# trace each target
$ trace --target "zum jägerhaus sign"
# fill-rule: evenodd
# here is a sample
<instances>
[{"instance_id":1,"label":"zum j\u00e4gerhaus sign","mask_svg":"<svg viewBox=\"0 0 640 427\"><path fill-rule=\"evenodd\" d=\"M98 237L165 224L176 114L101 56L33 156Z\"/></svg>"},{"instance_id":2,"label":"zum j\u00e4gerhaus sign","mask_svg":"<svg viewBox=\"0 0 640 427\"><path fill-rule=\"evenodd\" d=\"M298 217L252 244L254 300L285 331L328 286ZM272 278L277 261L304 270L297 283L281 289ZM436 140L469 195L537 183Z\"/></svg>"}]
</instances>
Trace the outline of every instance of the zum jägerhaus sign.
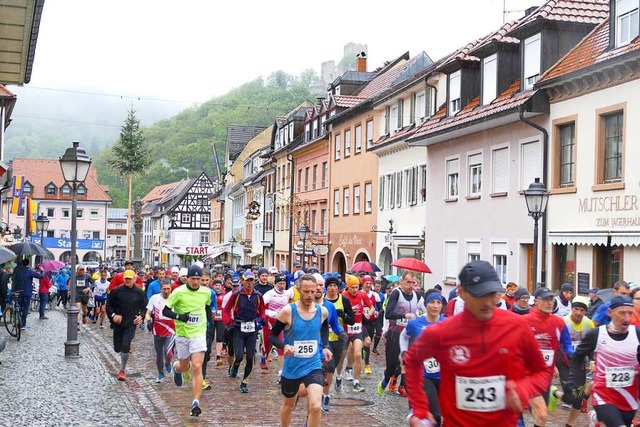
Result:
<instances>
[{"instance_id":1,"label":"zum j\u00e4gerhaus sign","mask_svg":"<svg viewBox=\"0 0 640 427\"><path fill-rule=\"evenodd\" d=\"M619 195L615 196L578 198L578 213L593 213L610 212L615 214L610 216L603 216L596 218L596 227L617 228L621 228L640 227L640 216L636 212L640 210L638 196L634 195ZM621 212L626 212L629 211L635 213L635 215L618 216L614 213Z\"/></svg>"}]
</instances>

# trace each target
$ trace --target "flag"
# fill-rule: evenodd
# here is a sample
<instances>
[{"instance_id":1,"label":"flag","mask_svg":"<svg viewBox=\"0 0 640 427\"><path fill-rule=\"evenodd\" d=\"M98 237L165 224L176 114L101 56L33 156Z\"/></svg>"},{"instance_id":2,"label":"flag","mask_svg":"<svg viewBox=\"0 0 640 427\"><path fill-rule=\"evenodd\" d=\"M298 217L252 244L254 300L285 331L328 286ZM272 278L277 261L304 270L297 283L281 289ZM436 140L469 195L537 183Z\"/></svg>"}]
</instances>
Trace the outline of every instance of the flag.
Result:
<instances>
[{"instance_id":1,"label":"flag","mask_svg":"<svg viewBox=\"0 0 640 427\"><path fill-rule=\"evenodd\" d=\"M29 221L29 233L34 235L37 231L36 224L36 219L38 215L39 209L39 202L35 201L30 198L27 198L27 206L28 208L27 217Z\"/></svg>"},{"instance_id":2,"label":"flag","mask_svg":"<svg viewBox=\"0 0 640 427\"><path fill-rule=\"evenodd\" d=\"M214 159L216 171L215 171L217 175L218 181L220 184L222 181L222 175L219 157L218 156L216 148L215 143L213 143L213 147Z\"/></svg>"},{"instance_id":3,"label":"flag","mask_svg":"<svg viewBox=\"0 0 640 427\"><path fill-rule=\"evenodd\" d=\"M23 215L23 210L22 205L23 199L24 177L21 175L14 175L13 179L12 194L12 199L11 214L16 215Z\"/></svg>"}]
</instances>

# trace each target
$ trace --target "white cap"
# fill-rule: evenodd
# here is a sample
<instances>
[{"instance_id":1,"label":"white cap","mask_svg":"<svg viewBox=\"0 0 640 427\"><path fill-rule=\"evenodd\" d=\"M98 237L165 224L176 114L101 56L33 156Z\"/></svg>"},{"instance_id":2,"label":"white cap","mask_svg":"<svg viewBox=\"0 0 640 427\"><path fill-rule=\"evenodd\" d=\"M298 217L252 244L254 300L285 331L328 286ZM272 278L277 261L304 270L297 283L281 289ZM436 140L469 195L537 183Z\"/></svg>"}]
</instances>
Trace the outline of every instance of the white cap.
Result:
<instances>
[{"instance_id":1,"label":"white cap","mask_svg":"<svg viewBox=\"0 0 640 427\"><path fill-rule=\"evenodd\" d=\"M193 263L193 264L198 266L203 269L204 267L204 263L202 261L198 260Z\"/></svg>"},{"instance_id":2,"label":"white cap","mask_svg":"<svg viewBox=\"0 0 640 427\"><path fill-rule=\"evenodd\" d=\"M179 271L179 276L187 276L188 274L188 269L183 267Z\"/></svg>"},{"instance_id":3,"label":"white cap","mask_svg":"<svg viewBox=\"0 0 640 427\"><path fill-rule=\"evenodd\" d=\"M323 276L319 273L313 273L313 277L315 278L317 283L323 285L325 284L325 280Z\"/></svg>"},{"instance_id":4,"label":"white cap","mask_svg":"<svg viewBox=\"0 0 640 427\"><path fill-rule=\"evenodd\" d=\"M180 269L176 266L175 266L171 268L171 273L179 273Z\"/></svg>"},{"instance_id":5,"label":"white cap","mask_svg":"<svg viewBox=\"0 0 640 427\"><path fill-rule=\"evenodd\" d=\"M279 273L279 271L277 267L273 266L269 268L269 274L275 274Z\"/></svg>"}]
</instances>

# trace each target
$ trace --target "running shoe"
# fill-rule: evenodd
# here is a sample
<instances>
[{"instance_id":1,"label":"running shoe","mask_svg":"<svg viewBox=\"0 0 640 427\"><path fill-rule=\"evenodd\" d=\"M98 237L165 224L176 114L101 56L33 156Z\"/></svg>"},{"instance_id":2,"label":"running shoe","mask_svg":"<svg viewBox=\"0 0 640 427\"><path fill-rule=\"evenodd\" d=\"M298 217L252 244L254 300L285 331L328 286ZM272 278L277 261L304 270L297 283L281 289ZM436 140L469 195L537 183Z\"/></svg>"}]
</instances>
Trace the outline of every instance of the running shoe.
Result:
<instances>
[{"instance_id":1,"label":"running shoe","mask_svg":"<svg viewBox=\"0 0 640 427\"><path fill-rule=\"evenodd\" d=\"M548 411L551 413L555 411L558 402L558 398L562 396L562 392L559 391L557 386L551 386L550 389L548 399Z\"/></svg>"},{"instance_id":2,"label":"running shoe","mask_svg":"<svg viewBox=\"0 0 640 427\"><path fill-rule=\"evenodd\" d=\"M223 360L219 358L219 359L216 360L216 366L222 366L223 364Z\"/></svg>"},{"instance_id":3,"label":"running shoe","mask_svg":"<svg viewBox=\"0 0 640 427\"><path fill-rule=\"evenodd\" d=\"M374 349L370 352L373 354L377 356L380 354L377 349Z\"/></svg>"},{"instance_id":4,"label":"running shoe","mask_svg":"<svg viewBox=\"0 0 640 427\"><path fill-rule=\"evenodd\" d=\"M117 377L117 380L120 381L125 381L126 375L124 371L120 371Z\"/></svg>"},{"instance_id":5,"label":"running shoe","mask_svg":"<svg viewBox=\"0 0 640 427\"><path fill-rule=\"evenodd\" d=\"M207 379L203 379L202 382L202 390L211 390L211 385L205 380Z\"/></svg>"},{"instance_id":6,"label":"running shoe","mask_svg":"<svg viewBox=\"0 0 640 427\"><path fill-rule=\"evenodd\" d=\"M353 386L353 391L356 392L365 392L365 390L363 386L358 382L360 381L354 381Z\"/></svg>"},{"instance_id":7,"label":"running shoe","mask_svg":"<svg viewBox=\"0 0 640 427\"><path fill-rule=\"evenodd\" d=\"M175 382L176 386L181 387L183 384L183 378L182 373L177 372L175 368L175 364L174 364L173 368L174 378L174 384ZM175 363L178 363L177 360Z\"/></svg>"},{"instance_id":8,"label":"running shoe","mask_svg":"<svg viewBox=\"0 0 640 427\"><path fill-rule=\"evenodd\" d=\"M282 371L280 370L279 369L277 379L277 383L280 384L282 379Z\"/></svg>"},{"instance_id":9,"label":"running shoe","mask_svg":"<svg viewBox=\"0 0 640 427\"><path fill-rule=\"evenodd\" d=\"M336 392L340 392L342 387L342 377L340 376L336 376L335 379L335 384L334 384Z\"/></svg>"},{"instance_id":10,"label":"running shoe","mask_svg":"<svg viewBox=\"0 0 640 427\"><path fill-rule=\"evenodd\" d=\"M171 373L172 371L172 366L170 362L167 362L165 365L165 369L167 373Z\"/></svg>"},{"instance_id":11,"label":"running shoe","mask_svg":"<svg viewBox=\"0 0 640 427\"><path fill-rule=\"evenodd\" d=\"M238 377L237 376L237 369L232 366L232 367L229 368L229 374L228 372L229 377L234 378Z\"/></svg>"},{"instance_id":12,"label":"running shoe","mask_svg":"<svg viewBox=\"0 0 640 427\"><path fill-rule=\"evenodd\" d=\"M321 407L322 411L327 412L330 410L330 396L328 395L323 395L322 398Z\"/></svg>"},{"instance_id":13,"label":"running shoe","mask_svg":"<svg viewBox=\"0 0 640 427\"><path fill-rule=\"evenodd\" d=\"M391 393L395 393L397 389L397 375L396 377L395 375L391 377L391 380L388 386L388 388Z\"/></svg>"},{"instance_id":14,"label":"running shoe","mask_svg":"<svg viewBox=\"0 0 640 427\"><path fill-rule=\"evenodd\" d=\"M278 359L278 355L277 350L275 347L272 347L270 354L270 355L273 360L277 360Z\"/></svg>"},{"instance_id":15,"label":"running shoe","mask_svg":"<svg viewBox=\"0 0 640 427\"><path fill-rule=\"evenodd\" d=\"M268 354L267 357L267 363L271 363L272 361L271 354Z\"/></svg>"},{"instance_id":16,"label":"running shoe","mask_svg":"<svg viewBox=\"0 0 640 427\"><path fill-rule=\"evenodd\" d=\"M21 331L25 331L31 328L29 327L31 326L24 325L26 326L22 326L21 329Z\"/></svg>"},{"instance_id":17,"label":"running shoe","mask_svg":"<svg viewBox=\"0 0 640 427\"><path fill-rule=\"evenodd\" d=\"M199 416L202 412L201 408L199 406L199 402L198 400L194 400L191 407L190 416Z\"/></svg>"},{"instance_id":18,"label":"running shoe","mask_svg":"<svg viewBox=\"0 0 640 427\"><path fill-rule=\"evenodd\" d=\"M351 368L346 368L344 374L343 373L344 380L348 381L352 381L354 380L353 375L353 369Z\"/></svg>"},{"instance_id":19,"label":"running shoe","mask_svg":"<svg viewBox=\"0 0 640 427\"><path fill-rule=\"evenodd\" d=\"M188 384L190 383L191 379L191 371L189 366L189 369L182 373L184 382Z\"/></svg>"},{"instance_id":20,"label":"running shoe","mask_svg":"<svg viewBox=\"0 0 640 427\"><path fill-rule=\"evenodd\" d=\"M403 397L407 397L408 394L407 393L405 386L399 386L396 393L401 396Z\"/></svg>"},{"instance_id":21,"label":"running shoe","mask_svg":"<svg viewBox=\"0 0 640 427\"><path fill-rule=\"evenodd\" d=\"M372 371L370 363L369 365L368 363L365 367L365 374L372 374Z\"/></svg>"},{"instance_id":22,"label":"running shoe","mask_svg":"<svg viewBox=\"0 0 640 427\"><path fill-rule=\"evenodd\" d=\"M383 380L379 382L377 386L377 394L381 396L383 396L386 388L383 383Z\"/></svg>"},{"instance_id":23,"label":"running shoe","mask_svg":"<svg viewBox=\"0 0 640 427\"><path fill-rule=\"evenodd\" d=\"M164 373L159 373L156 380L156 383L161 383L162 381L165 377Z\"/></svg>"},{"instance_id":24,"label":"running shoe","mask_svg":"<svg viewBox=\"0 0 640 427\"><path fill-rule=\"evenodd\" d=\"M104 329L104 325L102 324L99 325L100 329Z\"/></svg>"},{"instance_id":25,"label":"running shoe","mask_svg":"<svg viewBox=\"0 0 640 427\"><path fill-rule=\"evenodd\" d=\"M261 369L266 370L268 370L267 361L266 357L265 356L261 356L261 360L260 365Z\"/></svg>"},{"instance_id":26,"label":"running shoe","mask_svg":"<svg viewBox=\"0 0 640 427\"><path fill-rule=\"evenodd\" d=\"M40 316L39 319L42 320L47 320L50 319L46 316Z\"/></svg>"},{"instance_id":27,"label":"running shoe","mask_svg":"<svg viewBox=\"0 0 640 427\"><path fill-rule=\"evenodd\" d=\"M589 422L589 427L600 427L603 425L598 421L597 416L595 410L590 410L587 415L587 418Z\"/></svg>"},{"instance_id":28,"label":"running shoe","mask_svg":"<svg viewBox=\"0 0 640 427\"><path fill-rule=\"evenodd\" d=\"M242 382L241 381L240 387L240 391L243 393L248 393L249 391L248 385L246 383Z\"/></svg>"}]
</instances>

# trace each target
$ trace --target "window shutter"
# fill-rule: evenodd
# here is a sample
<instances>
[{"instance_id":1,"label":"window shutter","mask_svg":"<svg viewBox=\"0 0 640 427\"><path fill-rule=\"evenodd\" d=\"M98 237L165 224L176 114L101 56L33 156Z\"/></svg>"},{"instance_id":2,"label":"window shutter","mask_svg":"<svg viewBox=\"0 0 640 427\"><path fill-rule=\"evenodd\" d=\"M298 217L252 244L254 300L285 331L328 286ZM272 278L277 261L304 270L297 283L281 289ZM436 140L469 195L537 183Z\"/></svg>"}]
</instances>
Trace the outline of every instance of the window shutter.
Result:
<instances>
[{"instance_id":1,"label":"window shutter","mask_svg":"<svg viewBox=\"0 0 640 427\"><path fill-rule=\"evenodd\" d=\"M459 164L459 159L452 159L447 161L447 175L458 172Z\"/></svg>"},{"instance_id":2,"label":"window shutter","mask_svg":"<svg viewBox=\"0 0 640 427\"><path fill-rule=\"evenodd\" d=\"M396 175L396 203L397 207L401 207L402 205L402 172L397 172Z\"/></svg>"},{"instance_id":3,"label":"window shutter","mask_svg":"<svg viewBox=\"0 0 640 427\"><path fill-rule=\"evenodd\" d=\"M384 209L384 184L385 180L383 176L379 178L379 209L382 210Z\"/></svg>"},{"instance_id":4,"label":"window shutter","mask_svg":"<svg viewBox=\"0 0 640 427\"><path fill-rule=\"evenodd\" d=\"M398 102L398 111L397 130L402 129L403 125L403 115L404 101L403 99Z\"/></svg>"},{"instance_id":5,"label":"window shutter","mask_svg":"<svg viewBox=\"0 0 640 427\"><path fill-rule=\"evenodd\" d=\"M457 278L458 272L458 246L457 242L445 242L445 270L446 268L445 275L448 278Z\"/></svg>"},{"instance_id":6,"label":"window shutter","mask_svg":"<svg viewBox=\"0 0 640 427\"><path fill-rule=\"evenodd\" d=\"M411 168L411 173L412 179L410 193L410 205L414 206L417 202L417 197L418 175L418 168L419 167L415 166Z\"/></svg>"},{"instance_id":7,"label":"window shutter","mask_svg":"<svg viewBox=\"0 0 640 427\"><path fill-rule=\"evenodd\" d=\"M389 184L389 206L392 210L393 209L395 205L395 174L387 175L387 179Z\"/></svg>"},{"instance_id":8,"label":"window shutter","mask_svg":"<svg viewBox=\"0 0 640 427\"><path fill-rule=\"evenodd\" d=\"M525 143L521 145L521 190L527 189L530 184L534 182L535 178L541 178L541 161L540 144L538 140L533 142ZM545 181L542 178L541 181Z\"/></svg>"},{"instance_id":9,"label":"window shutter","mask_svg":"<svg viewBox=\"0 0 640 427\"><path fill-rule=\"evenodd\" d=\"M480 255L481 253L481 243L479 242L468 242L467 245L467 253L470 254L476 254Z\"/></svg>"},{"instance_id":10,"label":"window shutter","mask_svg":"<svg viewBox=\"0 0 640 427\"><path fill-rule=\"evenodd\" d=\"M497 149L492 151L492 186L491 193L503 193L508 192L508 147Z\"/></svg>"},{"instance_id":11,"label":"window shutter","mask_svg":"<svg viewBox=\"0 0 640 427\"><path fill-rule=\"evenodd\" d=\"M425 118L429 118L433 113L431 110L432 100L432 89L428 88L425 92L425 98L424 96L425 102L424 108L425 114Z\"/></svg>"},{"instance_id":12,"label":"window shutter","mask_svg":"<svg viewBox=\"0 0 640 427\"><path fill-rule=\"evenodd\" d=\"M416 96L417 96L414 92L411 96L410 101L410 112L409 116L410 124L414 124L416 121L416 116L415 118L416 112Z\"/></svg>"},{"instance_id":13,"label":"window shutter","mask_svg":"<svg viewBox=\"0 0 640 427\"><path fill-rule=\"evenodd\" d=\"M390 107L386 107L385 114L385 134L389 134L390 122Z\"/></svg>"}]
</instances>

